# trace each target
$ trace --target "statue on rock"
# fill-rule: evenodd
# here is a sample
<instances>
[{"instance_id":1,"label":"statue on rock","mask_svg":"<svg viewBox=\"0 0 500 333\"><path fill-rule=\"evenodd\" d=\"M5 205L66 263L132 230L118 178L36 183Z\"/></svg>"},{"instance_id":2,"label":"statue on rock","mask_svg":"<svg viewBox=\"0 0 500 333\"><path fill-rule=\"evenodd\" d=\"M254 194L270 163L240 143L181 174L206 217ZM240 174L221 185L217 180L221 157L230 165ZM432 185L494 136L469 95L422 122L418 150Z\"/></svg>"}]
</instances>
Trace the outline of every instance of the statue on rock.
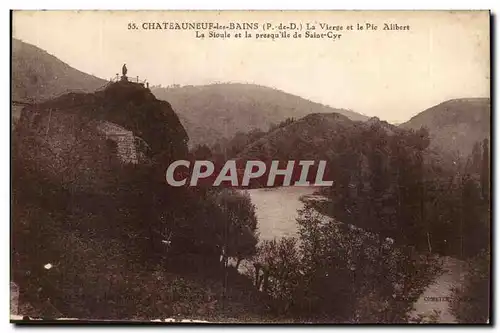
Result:
<instances>
[{"instance_id":1,"label":"statue on rock","mask_svg":"<svg viewBox=\"0 0 500 333\"><path fill-rule=\"evenodd\" d=\"M127 74L128 71L125 63L122 68L122 75L121 80L124 81L128 81Z\"/></svg>"}]
</instances>

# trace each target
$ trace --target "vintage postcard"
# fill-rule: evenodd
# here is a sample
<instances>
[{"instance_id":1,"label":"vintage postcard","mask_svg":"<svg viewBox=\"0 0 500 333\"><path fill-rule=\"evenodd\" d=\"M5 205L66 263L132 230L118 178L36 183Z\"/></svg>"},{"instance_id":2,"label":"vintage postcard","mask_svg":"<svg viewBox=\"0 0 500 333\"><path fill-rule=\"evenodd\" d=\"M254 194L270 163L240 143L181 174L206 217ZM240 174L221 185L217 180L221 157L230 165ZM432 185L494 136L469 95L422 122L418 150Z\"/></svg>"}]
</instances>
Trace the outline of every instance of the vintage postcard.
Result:
<instances>
[{"instance_id":1,"label":"vintage postcard","mask_svg":"<svg viewBox=\"0 0 500 333\"><path fill-rule=\"evenodd\" d=\"M11 65L12 165L11 321L82 321L244 323L414 324L423 323L490 323L491 184L490 19L489 11L12 11Z\"/></svg>"}]
</instances>

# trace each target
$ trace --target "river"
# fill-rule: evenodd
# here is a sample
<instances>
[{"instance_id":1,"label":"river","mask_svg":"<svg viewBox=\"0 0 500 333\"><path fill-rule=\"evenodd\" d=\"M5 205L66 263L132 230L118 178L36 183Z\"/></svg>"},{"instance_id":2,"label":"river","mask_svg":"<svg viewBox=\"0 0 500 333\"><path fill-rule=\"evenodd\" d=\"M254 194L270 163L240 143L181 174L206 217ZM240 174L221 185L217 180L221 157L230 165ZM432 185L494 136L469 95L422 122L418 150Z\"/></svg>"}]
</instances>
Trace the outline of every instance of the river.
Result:
<instances>
[{"instance_id":1,"label":"river","mask_svg":"<svg viewBox=\"0 0 500 333\"><path fill-rule=\"evenodd\" d=\"M297 210L302 209L305 205L299 200L303 196L311 195L319 188L313 187L279 187L277 188L264 188L247 190L256 209L256 213L258 221L258 230L260 234L260 240L271 240L275 238L280 238L286 236L297 236L298 226L296 219L298 215Z\"/></svg>"},{"instance_id":2,"label":"river","mask_svg":"<svg viewBox=\"0 0 500 333\"><path fill-rule=\"evenodd\" d=\"M247 190L256 209L256 213L258 221L258 230L260 234L260 240L270 240L287 236L297 236L298 226L296 219L298 216L298 210L304 207L303 202L299 199L303 196L310 196L318 189L314 187L280 187L278 188L271 188L253 189ZM459 286L463 283L465 269L462 261L452 258L444 257L440 259L444 271L437 276L431 284L427 286L414 305L414 309L409 314L413 323L414 318L421 316L425 322L434 316L434 320L438 323L456 323L456 319L450 311L448 301L436 301L436 297L453 297L452 289ZM315 196L315 200L321 200L321 196ZM247 269L242 266L239 271Z\"/></svg>"}]
</instances>

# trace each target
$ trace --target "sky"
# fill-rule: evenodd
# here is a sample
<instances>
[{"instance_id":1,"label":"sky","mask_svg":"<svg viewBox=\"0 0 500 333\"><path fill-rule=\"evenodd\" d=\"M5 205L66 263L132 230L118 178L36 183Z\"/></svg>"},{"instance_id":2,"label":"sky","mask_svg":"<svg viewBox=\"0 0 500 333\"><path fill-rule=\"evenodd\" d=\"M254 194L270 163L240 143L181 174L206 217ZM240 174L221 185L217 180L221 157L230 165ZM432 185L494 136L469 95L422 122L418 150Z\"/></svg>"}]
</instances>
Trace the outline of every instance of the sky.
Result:
<instances>
[{"instance_id":1,"label":"sky","mask_svg":"<svg viewBox=\"0 0 500 333\"><path fill-rule=\"evenodd\" d=\"M453 98L478 97L490 97L490 59L489 12L470 12L390 11L381 12L351 11L284 12L274 11L261 12L127 11L16 11L13 15L13 37L37 46L77 69L108 80L120 72L123 62L127 64L130 76L146 79L153 85L198 85L219 82L235 82L252 83L276 88L332 107L343 108L396 123L404 122L427 108ZM255 39L255 30L251 38L196 38L195 30L143 29L143 24L164 23L209 22L226 25L232 22L258 23L260 33L278 32L261 28L268 23L277 29L278 24L315 25L319 33L321 23L343 27L344 31L333 31L340 39L319 38ZM409 30L383 31L384 23L409 26ZM378 25L378 30L366 29L367 24ZM135 23L139 29L128 29L130 23ZM345 30L351 24L355 30ZM226 31L232 34L245 31ZM358 23L365 30L357 30ZM202 31L207 37L209 30Z\"/></svg>"}]
</instances>

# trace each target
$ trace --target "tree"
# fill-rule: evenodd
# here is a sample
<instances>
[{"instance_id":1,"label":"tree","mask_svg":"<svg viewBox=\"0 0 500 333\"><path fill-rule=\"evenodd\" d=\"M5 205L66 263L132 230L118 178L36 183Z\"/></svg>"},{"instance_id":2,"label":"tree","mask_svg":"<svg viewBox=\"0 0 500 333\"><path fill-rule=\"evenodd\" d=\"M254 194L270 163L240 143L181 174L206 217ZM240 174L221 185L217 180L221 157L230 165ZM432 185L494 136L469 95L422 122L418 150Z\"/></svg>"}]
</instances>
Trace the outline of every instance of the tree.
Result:
<instances>
[{"instance_id":1,"label":"tree","mask_svg":"<svg viewBox=\"0 0 500 333\"><path fill-rule=\"evenodd\" d=\"M468 273L466 276L464 286L454 290L454 294L453 301L450 308L457 318L459 322L470 324L474 323L483 324L487 323L491 317L490 281L491 277L490 273L491 261L489 248L468 261Z\"/></svg>"},{"instance_id":2,"label":"tree","mask_svg":"<svg viewBox=\"0 0 500 333\"><path fill-rule=\"evenodd\" d=\"M406 322L406 316L414 300L419 296L422 286L430 282L435 271L433 262L412 258L411 249L393 244L392 240L384 238L356 227L335 221L316 212L307 205L298 218L300 241L300 265L303 275L300 280L300 288L302 292L298 293L300 301L295 301L301 313L322 318L331 318L334 313L337 320L344 320L360 322Z\"/></svg>"},{"instance_id":3,"label":"tree","mask_svg":"<svg viewBox=\"0 0 500 333\"><path fill-rule=\"evenodd\" d=\"M258 256L254 259L255 275L255 284L258 290L261 290L271 296L272 300L271 306L276 313L283 314L294 308L296 302L300 302L299 294L301 286L301 266L299 250L296 238L285 237L278 240L263 241L258 250Z\"/></svg>"},{"instance_id":4,"label":"tree","mask_svg":"<svg viewBox=\"0 0 500 333\"><path fill-rule=\"evenodd\" d=\"M204 145L197 145L193 152L194 158L197 160L209 160L212 156L212 152L210 148L206 145L202 144Z\"/></svg>"},{"instance_id":5,"label":"tree","mask_svg":"<svg viewBox=\"0 0 500 333\"><path fill-rule=\"evenodd\" d=\"M480 171L482 167L482 157L481 146L480 142L476 142L473 147L472 154L471 168L470 172L476 173L480 173Z\"/></svg>"},{"instance_id":6,"label":"tree","mask_svg":"<svg viewBox=\"0 0 500 333\"><path fill-rule=\"evenodd\" d=\"M224 189L215 195L215 201L222 211L222 232L221 236L222 240L222 263L226 266L229 258L233 257L237 259L237 267L243 259L253 256L256 252L256 247L258 240L258 236L256 232L257 226L257 218L255 212L255 207L252 203L248 193L241 194L232 189Z\"/></svg>"}]
</instances>

